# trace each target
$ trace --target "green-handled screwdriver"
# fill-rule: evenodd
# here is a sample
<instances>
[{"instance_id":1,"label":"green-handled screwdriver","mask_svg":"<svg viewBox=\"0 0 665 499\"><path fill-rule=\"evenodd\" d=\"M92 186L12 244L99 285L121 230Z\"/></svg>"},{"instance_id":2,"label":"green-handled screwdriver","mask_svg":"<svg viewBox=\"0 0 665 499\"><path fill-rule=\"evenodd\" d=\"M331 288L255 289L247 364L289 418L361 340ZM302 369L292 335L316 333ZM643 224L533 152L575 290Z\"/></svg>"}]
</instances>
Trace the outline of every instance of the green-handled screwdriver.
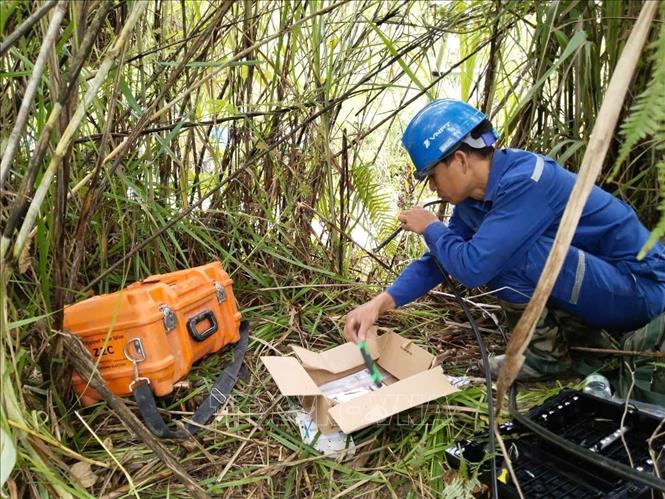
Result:
<instances>
[{"instance_id":1,"label":"green-handled screwdriver","mask_svg":"<svg viewBox=\"0 0 665 499\"><path fill-rule=\"evenodd\" d=\"M372 378L378 388L380 388L383 386L382 382L382 378L377 366L372 357L364 340L359 340L358 344L366 366L369 371Z\"/></svg>"}]
</instances>

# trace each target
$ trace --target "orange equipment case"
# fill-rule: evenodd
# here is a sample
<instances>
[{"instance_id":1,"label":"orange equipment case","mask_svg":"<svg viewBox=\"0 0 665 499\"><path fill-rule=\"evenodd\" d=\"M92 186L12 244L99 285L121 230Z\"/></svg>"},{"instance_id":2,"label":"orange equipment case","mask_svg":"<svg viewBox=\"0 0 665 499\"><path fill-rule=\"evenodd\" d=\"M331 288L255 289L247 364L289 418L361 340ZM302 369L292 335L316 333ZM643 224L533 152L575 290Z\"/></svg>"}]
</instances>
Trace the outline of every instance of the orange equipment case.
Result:
<instances>
[{"instance_id":1,"label":"orange equipment case","mask_svg":"<svg viewBox=\"0 0 665 499\"><path fill-rule=\"evenodd\" d=\"M232 288L232 281L218 261L198 267L149 277L115 293L100 295L66 307L64 311L64 328L81 339L95 360L99 362L100 374L114 394L122 396L132 395L136 381L146 381L156 397L172 393L174 383L186 375L195 361L208 354L218 351L228 344L238 342L240 338L239 329L241 315L238 310ZM102 397L74 372L73 384L84 405L89 405Z\"/></svg>"}]
</instances>

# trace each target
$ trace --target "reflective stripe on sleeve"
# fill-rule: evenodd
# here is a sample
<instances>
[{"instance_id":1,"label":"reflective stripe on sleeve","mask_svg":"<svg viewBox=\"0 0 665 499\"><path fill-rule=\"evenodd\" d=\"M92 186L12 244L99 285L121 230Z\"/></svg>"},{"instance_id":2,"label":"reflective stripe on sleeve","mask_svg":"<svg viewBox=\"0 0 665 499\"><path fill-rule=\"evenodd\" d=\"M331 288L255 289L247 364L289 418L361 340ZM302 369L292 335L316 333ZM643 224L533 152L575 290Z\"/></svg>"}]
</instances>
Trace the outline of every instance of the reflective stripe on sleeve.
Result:
<instances>
[{"instance_id":1,"label":"reflective stripe on sleeve","mask_svg":"<svg viewBox=\"0 0 665 499\"><path fill-rule=\"evenodd\" d=\"M543 172L544 166L544 161L542 157L538 155L534 155L536 158L536 163L532 174L531 179L537 182L539 181Z\"/></svg>"}]
</instances>

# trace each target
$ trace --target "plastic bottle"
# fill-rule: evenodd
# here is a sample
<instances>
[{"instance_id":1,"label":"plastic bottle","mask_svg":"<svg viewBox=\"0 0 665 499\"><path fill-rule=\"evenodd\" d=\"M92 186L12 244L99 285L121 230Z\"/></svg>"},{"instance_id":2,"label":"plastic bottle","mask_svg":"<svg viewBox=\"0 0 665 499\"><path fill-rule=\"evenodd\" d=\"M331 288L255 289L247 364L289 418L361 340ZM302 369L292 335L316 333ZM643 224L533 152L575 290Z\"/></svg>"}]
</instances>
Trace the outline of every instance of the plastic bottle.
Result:
<instances>
[{"instance_id":1,"label":"plastic bottle","mask_svg":"<svg viewBox=\"0 0 665 499\"><path fill-rule=\"evenodd\" d=\"M584 379L583 388L583 392L604 399L610 399L612 395L609 381L606 377L600 374L591 374Z\"/></svg>"}]
</instances>

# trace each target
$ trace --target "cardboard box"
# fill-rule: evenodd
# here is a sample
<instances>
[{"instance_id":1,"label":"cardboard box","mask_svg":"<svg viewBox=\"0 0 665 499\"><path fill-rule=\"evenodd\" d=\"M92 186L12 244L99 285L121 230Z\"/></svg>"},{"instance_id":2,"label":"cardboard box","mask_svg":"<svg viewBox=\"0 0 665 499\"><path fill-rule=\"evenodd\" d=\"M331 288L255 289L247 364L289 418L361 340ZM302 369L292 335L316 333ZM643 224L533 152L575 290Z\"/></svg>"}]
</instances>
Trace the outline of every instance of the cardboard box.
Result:
<instances>
[{"instance_id":1,"label":"cardboard box","mask_svg":"<svg viewBox=\"0 0 665 499\"><path fill-rule=\"evenodd\" d=\"M440 366L435 364L435 356L393 331L378 335L376 327L370 331L366 342L373 359L389 376L382 387L343 402L336 404L323 394L320 386L359 372L365 369L364 361L357 345L350 342L319 353L291 344L295 356L266 356L260 357L283 395L298 397L306 410L310 412L322 433L328 433L340 429L347 434L379 422L395 414L458 391L450 382Z\"/></svg>"}]
</instances>

